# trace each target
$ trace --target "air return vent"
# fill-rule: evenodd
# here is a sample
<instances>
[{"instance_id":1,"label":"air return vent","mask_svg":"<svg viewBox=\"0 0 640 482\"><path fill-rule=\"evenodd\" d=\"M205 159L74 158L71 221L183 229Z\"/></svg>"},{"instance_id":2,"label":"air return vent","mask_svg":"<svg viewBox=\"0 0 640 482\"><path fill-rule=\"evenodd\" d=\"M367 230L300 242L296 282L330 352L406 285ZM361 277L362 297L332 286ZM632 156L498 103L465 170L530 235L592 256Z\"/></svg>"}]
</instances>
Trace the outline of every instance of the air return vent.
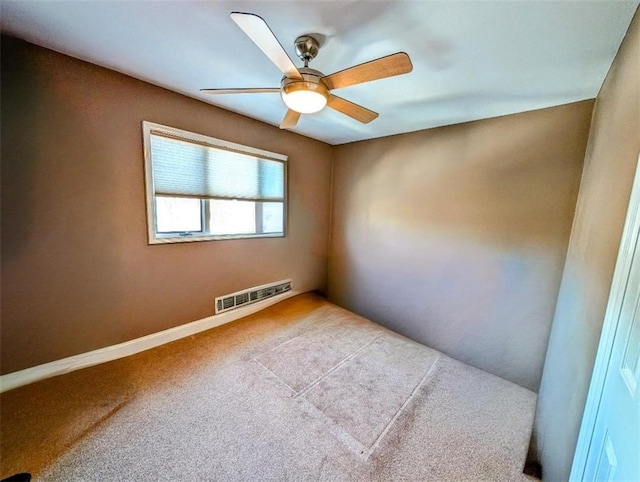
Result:
<instances>
[{"instance_id":1,"label":"air return vent","mask_svg":"<svg viewBox=\"0 0 640 482\"><path fill-rule=\"evenodd\" d=\"M248 289L219 297L215 299L216 305L215 312L216 314L244 306L260 301L291 290L291 285L292 281L289 279Z\"/></svg>"}]
</instances>

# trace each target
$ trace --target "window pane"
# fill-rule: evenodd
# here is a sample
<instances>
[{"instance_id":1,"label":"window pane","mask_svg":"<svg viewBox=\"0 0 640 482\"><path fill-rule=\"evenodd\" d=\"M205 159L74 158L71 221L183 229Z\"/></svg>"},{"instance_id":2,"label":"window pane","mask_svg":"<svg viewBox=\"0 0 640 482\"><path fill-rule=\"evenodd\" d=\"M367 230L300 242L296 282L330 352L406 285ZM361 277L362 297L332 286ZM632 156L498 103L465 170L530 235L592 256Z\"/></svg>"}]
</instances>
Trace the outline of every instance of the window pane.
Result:
<instances>
[{"instance_id":1,"label":"window pane","mask_svg":"<svg viewBox=\"0 0 640 482\"><path fill-rule=\"evenodd\" d=\"M154 188L157 195L164 195L173 196L177 195L200 196L207 190L206 162L206 149L199 145L179 140L166 138L161 136L150 135L151 151L153 162Z\"/></svg>"},{"instance_id":2,"label":"window pane","mask_svg":"<svg viewBox=\"0 0 640 482\"><path fill-rule=\"evenodd\" d=\"M284 197L284 164L279 162L264 160L260 160L259 163L260 170L259 177L259 185L260 197L264 198L275 199Z\"/></svg>"},{"instance_id":3,"label":"window pane","mask_svg":"<svg viewBox=\"0 0 640 482\"><path fill-rule=\"evenodd\" d=\"M263 233L282 233L284 224L284 207L283 203L277 202L262 202L263 224Z\"/></svg>"},{"instance_id":4,"label":"window pane","mask_svg":"<svg viewBox=\"0 0 640 482\"><path fill-rule=\"evenodd\" d=\"M207 193L213 195L225 197L246 198L255 198L259 196L258 187L258 159L239 154L210 149L207 153Z\"/></svg>"},{"instance_id":5,"label":"window pane","mask_svg":"<svg viewBox=\"0 0 640 482\"><path fill-rule=\"evenodd\" d=\"M254 234L256 229L255 202L249 201L223 200L209 200L210 216L209 214L210 228L210 234L217 235Z\"/></svg>"},{"instance_id":6,"label":"window pane","mask_svg":"<svg viewBox=\"0 0 640 482\"><path fill-rule=\"evenodd\" d=\"M198 232L202 231L201 220L201 201L198 199L186 198L164 197L157 196L155 199L156 205L156 214L157 232L161 233L168 232Z\"/></svg>"}]
</instances>

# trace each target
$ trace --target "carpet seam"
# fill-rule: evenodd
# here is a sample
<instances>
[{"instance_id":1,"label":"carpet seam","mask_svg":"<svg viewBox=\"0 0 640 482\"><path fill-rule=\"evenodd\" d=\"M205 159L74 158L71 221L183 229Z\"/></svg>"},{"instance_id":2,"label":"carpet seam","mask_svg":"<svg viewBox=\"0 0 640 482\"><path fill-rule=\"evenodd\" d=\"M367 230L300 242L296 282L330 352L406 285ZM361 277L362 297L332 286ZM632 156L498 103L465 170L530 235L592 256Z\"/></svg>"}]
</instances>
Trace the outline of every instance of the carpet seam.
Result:
<instances>
[{"instance_id":1,"label":"carpet seam","mask_svg":"<svg viewBox=\"0 0 640 482\"><path fill-rule=\"evenodd\" d=\"M281 378L275 373L256 359L254 359L250 361L256 363L262 367L271 374L279 381L288 388L295 393L297 393L295 389L294 389L290 386Z\"/></svg>"},{"instance_id":2,"label":"carpet seam","mask_svg":"<svg viewBox=\"0 0 640 482\"><path fill-rule=\"evenodd\" d=\"M381 338L382 335L379 335L374 338L342 360L318 378L303 388L300 392L296 392L295 399L305 394L310 390L316 386L324 379L331 374L337 370L346 363L354 358L361 352L367 348L377 340Z\"/></svg>"},{"instance_id":3,"label":"carpet seam","mask_svg":"<svg viewBox=\"0 0 640 482\"><path fill-rule=\"evenodd\" d=\"M351 450L351 453L361 460L366 461L365 453L369 448L353 435L345 429L338 423L309 400L304 398L302 399L308 411L312 411L326 426L326 430L335 437L335 439L348 449Z\"/></svg>"},{"instance_id":4,"label":"carpet seam","mask_svg":"<svg viewBox=\"0 0 640 482\"><path fill-rule=\"evenodd\" d=\"M297 339L307 335L315 328L321 327L321 321L315 321L310 324L310 326L305 329L300 333L275 346L260 354L251 360L257 361L258 358L263 356Z\"/></svg>"},{"instance_id":5,"label":"carpet seam","mask_svg":"<svg viewBox=\"0 0 640 482\"><path fill-rule=\"evenodd\" d=\"M371 446L365 458L366 461L375 450L399 417L405 408L413 399L415 395L433 371L438 361L442 357L439 354L429 369L416 385L402 405L398 410L394 416Z\"/></svg>"}]
</instances>

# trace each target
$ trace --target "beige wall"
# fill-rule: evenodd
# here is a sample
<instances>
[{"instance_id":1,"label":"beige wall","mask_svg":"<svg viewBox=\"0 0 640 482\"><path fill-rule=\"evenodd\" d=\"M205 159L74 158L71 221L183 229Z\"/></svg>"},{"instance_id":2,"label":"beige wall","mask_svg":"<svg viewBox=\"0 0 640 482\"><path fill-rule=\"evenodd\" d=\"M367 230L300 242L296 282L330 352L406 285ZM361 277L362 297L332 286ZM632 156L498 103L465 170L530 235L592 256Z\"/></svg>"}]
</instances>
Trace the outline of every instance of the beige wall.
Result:
<instances>
[{"instance_id":1,"label":"beige wall","mask_svg":"<svg viewBox=\"0 0 640 482\"><path fill-rule=\"evenodd\" d=\"M124 341L212 315L215 296L291 276L296 290L324 289L326 284L331 153L329 146L86 63L43 49L2 37L2 374ZM151 246L147 244L141 123L143 119L289 155L289 233L285 239L240 240Z\"/></svg>"},{"instance_id":2,"label":"beige wall","mask_svg":"<svg viewBox=\"0 0 640 482\"><path fill-rule=\"evenodd\" d=\"M538 455L542 464L544 479L550 481L566 480L569 475L585 401L603 321L638 156L640 152L640 13L637 12L596 101L573 229L547 354L539 396L537 415L534 429L537 440Z\"/></svg>"},{"instance_id":3,"label":"beige wall","mask_svg":"<svg viewBox=\"0 0 640 482\"><path fill-rule=\"evenodd\" d=\"M333 202L329 281L330 299L381 324L457 358L534 390L538 389L548 335L556 301L575 206L593 103L587 101L559 107L346 145L335 148Z\"/></svg>"}]
</instances>

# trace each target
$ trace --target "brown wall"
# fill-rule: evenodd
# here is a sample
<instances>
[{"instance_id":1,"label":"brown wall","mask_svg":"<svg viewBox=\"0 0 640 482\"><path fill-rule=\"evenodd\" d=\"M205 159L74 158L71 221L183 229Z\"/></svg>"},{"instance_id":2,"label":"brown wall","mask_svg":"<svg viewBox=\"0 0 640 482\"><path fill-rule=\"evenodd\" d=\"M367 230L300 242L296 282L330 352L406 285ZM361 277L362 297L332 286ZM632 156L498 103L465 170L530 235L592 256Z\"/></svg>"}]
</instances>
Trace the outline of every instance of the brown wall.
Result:
<instances>
[{"instance_id":1,"label":"brown wall","mask_svg":"<svg viewBox=\"0 0 640 482\"><path fill-rule=\"evenodd\" d=\"M2 315L2 374L124 341L212 315L215 296L291 276L296 290L324 289L326 284L331 155L330 146L83 62L12 39L2 37ZM151 246L147 244L141 123L143 119L289 155L289 230L287 238L190 243Z\"/></svg>"},{"instance_id":2,"label":"brown wall","mask_svg":"<svg viewBox=\"0 0 640 482\"><path fill-rule=\"evenodd\" d=\"M329 298L347 308L454 357L534 390L538 389L549 330L555 306L575 206L593 104L589 101L559 107L345 145L334 151L334 185L329 280Z\"/></svg>"},{"instance_id":3,"label":"brown wall","mask_svg":"<svg viewBox=\"0 0 640 482\"><path fill-rule=\"evenodd\" d=\"M544 480L555 481L568 479L608 298L636 165L640 151L640 13L637 12L596 101L573 229L549 344L539 396L537 415L534 430L537 440L538 455L542 463Z\"/></svg>"}]
</instances>

